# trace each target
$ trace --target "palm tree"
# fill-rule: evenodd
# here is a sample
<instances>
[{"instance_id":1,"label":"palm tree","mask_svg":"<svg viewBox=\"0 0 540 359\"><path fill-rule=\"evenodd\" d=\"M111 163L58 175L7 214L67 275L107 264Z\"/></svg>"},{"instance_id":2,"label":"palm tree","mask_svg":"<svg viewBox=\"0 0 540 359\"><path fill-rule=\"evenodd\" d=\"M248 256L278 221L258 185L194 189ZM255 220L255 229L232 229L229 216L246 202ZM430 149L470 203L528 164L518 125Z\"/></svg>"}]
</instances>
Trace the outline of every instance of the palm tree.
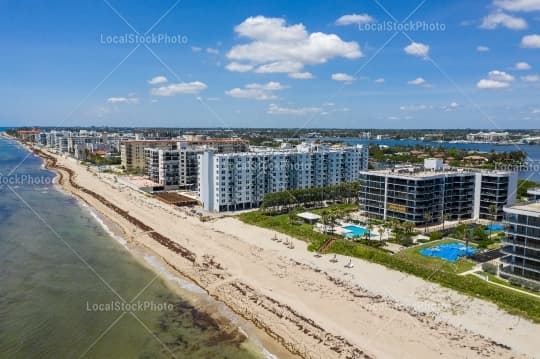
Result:
<instances>
[{"instance_id":1,"label":"palm tree","mask_svg":"<svg viewBox=\"0 0 540 359\"><path fill-rule=\"evenodd\" d=\"M495 204L491 204L488 208L488 211L490 215L491 220L489 230L489 236L491 239L491 234L492 229L498 210L497 206Z\"/></svg>"},{"instance_id":2,"label":"palm tree","mask_svg":"<svg viewBox=\"0 0 540 359\"><path fill-rule=\"evenodd\" d=\"M328 215L328 219L330 227L330 232L333 233L334 233L336 224L337 224L337 217L335 213L331 213Z\"/></svg>"},{"instance_id":3,"label":"palm tree","mask_svg":"<svg viewBox=\"0 0 540 359\"><path fill-rule=\"evenodd\" d=\"M384 230L385 233L388 233L391 228L391 223L390 223L387 221L385 221L382 226Z\"/></svg>"},{"instance_id":4,"label":"palm tree","mask_svg":"<svg viewBox=\"0 0 540 359\"><path fill-rule=\"evenodd\" d=\"M323 210L321 213L321 223L323 224L324 232L327 232L327 226L329 222L329 214L327 210Z\"/></svg>"},{"instance_id":5,"label":"palm tree","mask_svg":"<svg viewBox=\"0 0 540 359\"><path fill-rule=\"evenodd\" d=\"M412 234L413 230L414 230L415 226L414 222L413 222L408 221L403 224L403 228L404 228L406 233L408 234Z\"/></svg>"},{"instance_id":6,"label":"palm tree","mask_svg":"<svg viewBox=\"0 0 540 359\"><path fill-rule=\"evenodd\" d=\"M464 235L465 235L466 253L465 252L466 257L469 257L469 250L468 252L470 238L471 232L468 228L467 228Z\"/></svg>"},{"instance_id":7,"label":"palm tree","mask_svg":"<svg viewBox=\"0 0 540 359\"><path fill-rule=\"evenodd\" d=\"M443 216L442 227L442 231L446 230L445 229L445 222L449 220L450 219L450 215L445 213Z\"/></svg>"},{"instance_id":8,"label":"palm tree","mask_svg":"<svg viewBox=\"0 0 540 359\"><path fill-rule=\"evenodd\" d=\"M425 228L424 233L427 233L428 224L431 222L432 218L433 217L431 213L427 212L423 214L423 216L425 223Z\"/></svg>"},{"instance_id":9,"label":"palm tree","mask_svg":"<svg viewBox=\"0 0 540 359\"><path fill-rule=\"evenodd\" d=\"M372 223L370 222L372 221L369 221L366 228L367 228L368 232L367 231L368 238L366 239L370 240L371 238L371 231L372 231L374 227Z\"/></svg>"},{"instance_id":10,"label":"palm tree","mask_svg":"<svg viewBox=\"0 0 540 359\"><path fill-rule=\"evenodd\" d=\"M294 222L296 213L294 212L296 211L290 210L289 210L288 214L289 222L292 223Z\"/></svg>"}]
</instances>

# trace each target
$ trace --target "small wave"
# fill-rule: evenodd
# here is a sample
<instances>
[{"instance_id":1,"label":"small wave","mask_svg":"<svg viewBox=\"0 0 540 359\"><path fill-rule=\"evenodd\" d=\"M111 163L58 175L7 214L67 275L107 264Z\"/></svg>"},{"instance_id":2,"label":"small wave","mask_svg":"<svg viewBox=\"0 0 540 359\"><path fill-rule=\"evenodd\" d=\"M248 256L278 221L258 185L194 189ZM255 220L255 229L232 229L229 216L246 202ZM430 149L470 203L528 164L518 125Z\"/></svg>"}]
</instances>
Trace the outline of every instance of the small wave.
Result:
<instances>
[{"instance_id":1,"label":"small wave","mask_svg":"<svg viewBox=\"0 0 540 359\"><path fill-rule=\"evenodd\" d=\"M278 357L267 350L266 348L262 347L261 346L263 356L268 359L278 359Z\"/></svg>"},{"instance_id":2,"label":"small wave","mask_svg":"<svg viewBox=\"0 0 540 359\"><path fill-rule=\"evenodd\" d=\"M114 239L119 243L126 249L129 250L128 245L127 247L127 242L123 237L116 235L102 219L94 210L85 203L81 203L82 207L83 207L88 210L90 214L98 223L105 231L108 235Z\"/></svg>"},{"instance_id":3,"label":"small wave","mask_svg":"<svg viewBox=\"0 0 540 359\"><path fill-rule=\"evenodd\" d=\"M158 273L163 275L166 279L179 285L183 289L190 292L198 294L207 294L204 290L195 284L179 276L173 275L165 266L159 259L154 256L150 255L145 255L144 260Z\"/></svg>"}]
</instances>

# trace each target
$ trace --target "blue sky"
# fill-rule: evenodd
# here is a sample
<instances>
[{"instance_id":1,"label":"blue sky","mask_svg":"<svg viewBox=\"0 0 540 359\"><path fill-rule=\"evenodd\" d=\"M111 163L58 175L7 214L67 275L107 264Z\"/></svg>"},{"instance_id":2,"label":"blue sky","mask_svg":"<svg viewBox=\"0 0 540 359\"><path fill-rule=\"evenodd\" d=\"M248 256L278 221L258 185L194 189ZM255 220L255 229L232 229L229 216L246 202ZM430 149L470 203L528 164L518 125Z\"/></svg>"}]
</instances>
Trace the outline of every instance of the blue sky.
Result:
<instances>
[{"instance_id":1,"label":"blue sky","mask_svg":"<svg viewBox=\"0 0 540 359\"><path fill-rule=\"evenodd\" d=\"M1 79L0 86L0 126L29 125L87 126L250 127L440 128L538 128L540 122L540 0L424 1L371 0L359 1L214 1L174 0L148 1L132 0L28 1L0 2ZM396 28L404 18L418 28L395 33ZM150 38L119 43L128 36L149 31Z\"/></svg>"}]
</instances>

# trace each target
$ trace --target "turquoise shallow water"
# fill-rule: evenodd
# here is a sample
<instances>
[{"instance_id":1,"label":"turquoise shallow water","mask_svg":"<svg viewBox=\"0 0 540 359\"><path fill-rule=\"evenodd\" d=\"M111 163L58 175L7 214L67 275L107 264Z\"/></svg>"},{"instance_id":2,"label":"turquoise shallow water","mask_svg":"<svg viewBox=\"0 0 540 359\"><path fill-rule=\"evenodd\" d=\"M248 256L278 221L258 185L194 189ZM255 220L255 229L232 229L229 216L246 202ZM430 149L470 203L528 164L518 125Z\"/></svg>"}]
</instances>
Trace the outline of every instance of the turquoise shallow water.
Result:
<instances>
[{"instance_id":1,"label":"turquoise shallow water","mask_svg":"<svg viewBox=\"0 0 540 359\"><path fill-rule=\"evenodd\" d=\"M53 174L41 169L41 160L30 156L11 177L6 175L28 154L25 150L4 139L0 139L0 172L3 183L9 183L11 189L4 185L0 189L0 358L180 358L252 358L260 355L247 350L242 336L235 332L226 332L220 329L215 320L169 290L155 274L137 262L125 248L109 236L86 209L82 208L74 199L58 191L50 183ZM121 304L120 296L128 302L138 295L135 303L148 308L133 308L134 315L106 307Z\"/></svg>"}]
</instances>

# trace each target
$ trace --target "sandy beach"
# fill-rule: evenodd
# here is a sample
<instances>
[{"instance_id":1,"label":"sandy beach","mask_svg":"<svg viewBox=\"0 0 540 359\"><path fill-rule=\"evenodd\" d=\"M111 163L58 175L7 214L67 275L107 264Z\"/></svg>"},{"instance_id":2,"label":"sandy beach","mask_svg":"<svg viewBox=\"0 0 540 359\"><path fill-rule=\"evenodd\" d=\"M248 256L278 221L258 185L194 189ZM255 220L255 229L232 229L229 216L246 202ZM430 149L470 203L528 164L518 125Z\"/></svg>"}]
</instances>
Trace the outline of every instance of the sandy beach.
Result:
<instances>
[{"instance_id":1,"label":"sandy beach","mask_svg":"<svg viewBox=\"0 0 540 359\"><path fill-rule=\"evenodd\" d=\"M47 153L48 163L60 173L59 181L65 191L77 196L122 230L123 236L131 245L144 247L160 257L181 275L190 279L228 307L263 330L290 352L305 358L474 358L478 357L519 358L540 357L540 344L537 340L540 326L500 310L494 304L462 295L429 282L361 260L353 259L354 268L345 268L348 258L338 256L339 262L331 263L329 255L317 258L306 250L306 243L290 238L296 248L291 249L270 239L276 234L272 231L248 225L232 217L225 217L203 222L181 209L177 209L116 183L112 174L93 174L74 160ZM288 237L278 234L283 240Z\"/></svg>"}]
</instances>

